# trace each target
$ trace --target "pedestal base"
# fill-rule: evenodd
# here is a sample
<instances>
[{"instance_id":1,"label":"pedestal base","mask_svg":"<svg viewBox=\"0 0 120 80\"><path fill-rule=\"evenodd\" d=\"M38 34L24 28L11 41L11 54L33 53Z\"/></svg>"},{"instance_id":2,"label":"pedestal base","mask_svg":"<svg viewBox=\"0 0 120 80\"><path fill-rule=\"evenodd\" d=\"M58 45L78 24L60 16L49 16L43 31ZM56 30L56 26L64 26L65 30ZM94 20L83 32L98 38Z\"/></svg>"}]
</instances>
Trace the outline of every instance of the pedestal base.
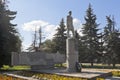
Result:
<instances>
[{"instance_id":1,"label":"pedestal base","mask_svg":"<svg viewBox=\"0 0 120 80\"><path fill-rule=\"evenodd\" d=\"M67 71L70 72L76 72L77 68L76 67L76 62L78 62L78 51L76 51L75 46L75 39L73 38L68 38L66 41L66 50L67 54L66 52L67 56L66 62L67 64Z\"/></svg>"}]
</instances>

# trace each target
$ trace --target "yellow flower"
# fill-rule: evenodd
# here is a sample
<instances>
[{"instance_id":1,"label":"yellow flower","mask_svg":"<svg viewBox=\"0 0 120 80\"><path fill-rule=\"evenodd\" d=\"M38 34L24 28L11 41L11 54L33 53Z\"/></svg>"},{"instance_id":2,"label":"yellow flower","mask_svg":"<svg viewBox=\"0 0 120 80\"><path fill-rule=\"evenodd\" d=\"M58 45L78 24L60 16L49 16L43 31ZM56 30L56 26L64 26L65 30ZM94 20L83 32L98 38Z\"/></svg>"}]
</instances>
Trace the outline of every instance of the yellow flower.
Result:
<instances>
[{"instance_id":1,"label":"yellow flower","mask_svg":"<svg viewBox=\"0 0 120 80\"><path fill-rule=\"evenodd\" d=\"M106 80L103 78L98 78L95 80Z\"/></svg>"}]
</instances>

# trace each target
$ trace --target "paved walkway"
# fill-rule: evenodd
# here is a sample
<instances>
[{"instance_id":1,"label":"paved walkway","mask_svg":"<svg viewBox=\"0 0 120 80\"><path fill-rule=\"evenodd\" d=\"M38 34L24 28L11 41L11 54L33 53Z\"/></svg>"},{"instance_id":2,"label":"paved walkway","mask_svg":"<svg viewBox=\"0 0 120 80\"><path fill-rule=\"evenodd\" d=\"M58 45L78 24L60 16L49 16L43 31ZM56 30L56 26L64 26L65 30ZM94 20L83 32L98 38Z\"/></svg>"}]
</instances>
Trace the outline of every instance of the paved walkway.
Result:
<instances>
[{"instance_id":1,"label":"paved walkway","mask_svg":"<svg viewBox=\"0 0 120 80\"><path fill-rule=\"evenodd\" d=\"M104 80L120 80L120 77L108 77Z\"/></svg>"},{"instance_id":2,"label":"paved walkway","mask_svg":"<svg viewBox=\"0 0 120 80\"><path fill-rule=\"evenodd\" d=\"M73 73L68 72L64 69L53 69L51 70L34 70L35 72L39 72L50 73L59 75L68 76L77 77L91 79L89 78L93 78L103 75L109 76L104 79L106 80L120 80L120 77L112 77L111 78L108 73L109 73L113 70L107 69L82 69L82 72L71 72ZM38 79L34 79L31 77L25 77L13 74L8 72L7 76L8 75L16 77L18 77L29 80L36 80Z\"/></svg>"},{"instance_id":3,"label":"paved walkway","mask_svg":"<svg viewBox=\"0 0 120 80\"><path fill-rule=\"evenodd\" d=\"M20 78L26 80L38 80L40 79L35 79L31 77L27 77L18 75L7 73L6 74L6 75L15 77Z\"/></svg>"},{"instance_id":4,"label":"paved walkway","mask_svg":"<svg viewBox=\"0 0 120 80\"><path fill-rule=\"evenodd\" d=\"M96 76L106 75L106 76L110 75L110 71L106 70L90 69L82 69L82 72L68 72L64 69L59 70L61 69L56 69L54 70L36 70L36 72L40 72L49 73L60 75L67 76L77 77L90 79L91 78L98 77ZM34 71L35 71L35 70L34 69Z\"/></svg>"}]
</instances>

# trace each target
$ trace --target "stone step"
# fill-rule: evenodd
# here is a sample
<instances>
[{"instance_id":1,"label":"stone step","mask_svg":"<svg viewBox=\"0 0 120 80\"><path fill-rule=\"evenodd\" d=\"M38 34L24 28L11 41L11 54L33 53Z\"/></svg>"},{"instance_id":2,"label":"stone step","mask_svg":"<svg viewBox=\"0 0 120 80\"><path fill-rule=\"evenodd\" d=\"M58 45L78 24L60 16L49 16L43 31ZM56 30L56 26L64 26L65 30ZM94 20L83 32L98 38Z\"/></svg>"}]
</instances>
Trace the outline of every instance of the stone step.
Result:
<instances>
[{"instance_id":1,"label":"stone step","mask_svg":"<svg viewBox=\"0 0 120 80\"><path fill-rule=\"evenodd\" d=\"M106 80L120 80L120 77L108 77L106 78L104 79Z\"/></svg>"},{"instance_id":2,"label":"stone step","mask_svg":"<svg viewBox=\"0 0 120 80\"><path fill-rule=\"evenodd\" d=\"M106 73L105 73L98 75L100 76L96 76L92 78L91 79L91 80L95 80L95 79L100 77L101 78L112 77L112 73L110 72Z\"/></svg>"},{"instance_id":3,"label":"stone step","mask_svg":"<svg viewBox=\"0 0 120 80\"><path fill-rule=\"evenodd\" d=\"M18 75L8 73L4 73L5 75L10 76L17 78L20 78L24 80L38 80L40 79L35 79L31 77L27 77Z\"/></svg>"}]
</instances>

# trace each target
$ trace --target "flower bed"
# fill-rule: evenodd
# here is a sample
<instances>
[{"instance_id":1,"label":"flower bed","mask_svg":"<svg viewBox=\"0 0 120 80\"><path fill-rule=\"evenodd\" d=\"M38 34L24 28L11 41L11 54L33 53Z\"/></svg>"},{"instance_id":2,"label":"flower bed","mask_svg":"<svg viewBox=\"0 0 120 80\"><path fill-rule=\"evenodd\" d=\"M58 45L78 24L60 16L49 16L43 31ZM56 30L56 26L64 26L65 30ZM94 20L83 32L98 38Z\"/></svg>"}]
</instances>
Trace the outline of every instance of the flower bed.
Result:
<instances>
[{"instance_id":1,"label":"flower bed","mask_svg":"<svg viewBox=\"0 0 120 80\"><path fill-rule=\"evenodd\" d=\"M87 80L89 79L75 77L62 76L53 74L37 74L33 76L34 78L39 79L45 79L45 78L49 80Z\"/></svg>"},{"instance_id":2,"label":"flower bed","mask_svg":"<svg viewBox=\"0 0 120 80\"><path fill-rule=\"evenodd\" d=\"M115 76L120 77L120 71L112 71L112 75Z\"/></svg>"},{"instance_id":3,"label":"flower bed","mask_svg":"<svg viewBox=\"0 0 120 80\"><path fill-rule=\"evenodd\" d=\"M75 77L66 76L53 74L44 73L40 73L27 71L23 71L21 72L15 73L19 75L31 77L35 79L46 80L87 80L89 79Z\"/></svg>"},{"instance_id":4,"label":"flower bed","mask_svg":"<svg viewBox=\"0 0 120 80\"><path fill-rule=\"evenodd\" d=\"M94 79L90 79L77 77L66 76L53 74L43 73L31 72L27 71L23 71L23 72L16 73L19 75L31 77L35 79L46 80L92 80ZM103 78L96 78L96 80L106 80Z\"/></svg>"},{"instance_id":5,"label":"flower bed","mask_svg":"<svg viewBox=\"0 0 120 80\"><path fill-rule=\"evenodd\" d=\"M52 74L44 73L40 73L27 71L22 71L15 74L18 75L29 77L32 77L33 79L44 80L93 80L91 79L84 78L74 77L67 76ZM28 79L24 79L19 77L15 77L3 74L0 74L0 80L26 80ZM112 71L112 75L115 76L116 76L120 77L120 71L119 71L115 70L117 71ZM99 77L97 78L95 79L97 80L105 80L105 78Z\"/></svg>"},{"instance_id":6,"label":"flower bed","mask_svg":"<svg viewBox=\"0 0 120 80\"><path fill-rule=\"evenodd\" d=\"M62 76L52 75L44 74L40 74L33 77L40 80L87 80L89 79L78 78L68 77ZM0 75L0 80L25 80L27 79L23 79L21 78L15 77L4 75ZM106 80L103 78L98 78L95 80Z\"/></svg>"},{"instance_id":7,"label":"flower bed","mask_svg":"<svg viewBox=\"0 0 120 80\"><path fill-rule=\"evenodd\" d=\"M25 79L24 79L16 77L9 76L1 74L0 75L0 80L27 80Z\"/></svg>"},{"instance_id":8,"label":"flower bed","mask_svg":"<svg viewBox=\"0 0 120 80\"><path fill-rule=\"evenodd\" d=\"M96 78L96 80L105 80L105 78Z\"/></svg>"}]
</instances>

